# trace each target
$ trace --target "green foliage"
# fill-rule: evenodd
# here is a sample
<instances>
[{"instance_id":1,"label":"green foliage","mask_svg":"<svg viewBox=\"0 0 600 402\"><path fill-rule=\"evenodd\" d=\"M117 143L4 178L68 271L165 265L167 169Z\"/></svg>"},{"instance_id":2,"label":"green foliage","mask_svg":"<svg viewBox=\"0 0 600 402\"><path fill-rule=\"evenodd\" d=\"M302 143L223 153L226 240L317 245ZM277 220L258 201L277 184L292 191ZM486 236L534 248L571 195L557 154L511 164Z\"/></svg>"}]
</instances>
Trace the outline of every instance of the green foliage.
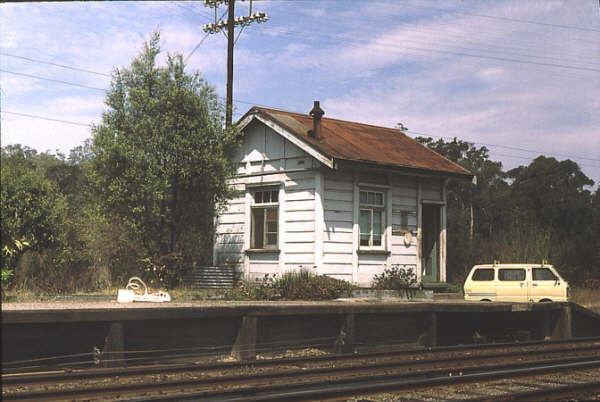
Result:
<instances>
[{"instance_id":1,"label":"green foliage","mask_svg":"<svg viewBox=\"0 0 600 402\"><path fill-rule=\"evenodd\" d=\"M293 300L328 300L350 295L354 287L349 282L337 279L324 275L315 275L305 270L293 271L285 272L280 278L276 280L275 285L284 299Z\"/></svg>"},{"instance_id":2,"label":"green foliage","mask_svg":"<svg viewBox=\"0 0 600 402\"><path fill-rule=\"evenodd\" d=\"M281 296L275 284L276 282L276 275L265 274L263 278L254 281L240 280L232 290L226 291L225 298L231 300L269 300L280 299Z\"/></svg>"},{"instance_id":3,"label":"green foliage","mask_svg":"<svg viewBox=\"0 0 600 402\"><path fill-rule=\"evenodd\" d=\"M477 178L477 183L454 180L449 180L447 196L448 214L447 273L449 281L462 283L471 266L478 263L488 263L494 261L539 263L544 259L555 265L566 278L575 283L580 283L587 278L600 277L600 201L599 189L593 195L587 187L595 183L583 174L576 163L569 160L560 161L542 156L537 157L531 164L504 172L500 163L491 161L486 147L476 148L473 144L454 139L450 142L428 138L416 138L422 143L473 172Z\"/></svg>"},{"instance_id":4,"label":"green foliage","mask_svg":"<svg viewBox=\"0 0 600 402\"><path fill-rule=\"evenodd\" d=\"M96 190L102 212L119 220L141 251L142 259L154 267L164 267L168 274L164 279L174 286L185 267L208 262L212 247L214 214L226 201L232 192L225 181L235 173L230 158L237 145L237 133L235 129L223 129L224 106L219 102L216 92L196 73L187 75L181 55L167 56L167 67L156 67L156 59L159 53L159 34L155 33L140 55L132 61L130 68L116 69L105 102L107 107L101 124L93 128L92 158L89 176Z\"/></svg>"},{"instance_id":5,"label":"green foliage","mask_svg":"<svg viewBox=\"0 0 600 402\"><path fill-rule=\"evenodd\" d=\"M384 269L383 273L379 275L375 275L373 278L373 288L384 290L407 290L417 284L417 279L415 271L409 268L402 268L398 265L394 265L390 268Z\"/></svg>"},{"instance_id":6,"label":"green foliage","mask_svg":"<svg viewBox=\"0 0 600 402\"><path fill-rule=\"evenodd\" d=\"M349 296L354 288L354 286L348 282L340 280L323 275L316 275L304 270L286 272L278 278L276 274L270 275L266 274L262 279L254 281L240 281L235 288L226 294L226 297L231 300L271 300L275 299L296 300L329 300L345 296Z\"/></svg>"},{"instance_id":7,"label":"green foliage","mask_svg":"<svg viewBox=\"0 0 600 402\"><path fill-rule=\"evenodd\" d=\"M1 170L2 183L1 190L1 245L2 253L0 253L1 266L4 271L13 273L16 278L22 277L23 272L18 269L18 263L26 253L39 253L45 250L52 250L52 264L60 263L60 253L65 242L64 224L66 219L66 200L57 187L44 175L44 171L39 165L39 161L48 156L44 154L38 155L36 151L17 145L2 147ZM2 281L5 286L9 283Z\"/></svg>"}]
</instances>

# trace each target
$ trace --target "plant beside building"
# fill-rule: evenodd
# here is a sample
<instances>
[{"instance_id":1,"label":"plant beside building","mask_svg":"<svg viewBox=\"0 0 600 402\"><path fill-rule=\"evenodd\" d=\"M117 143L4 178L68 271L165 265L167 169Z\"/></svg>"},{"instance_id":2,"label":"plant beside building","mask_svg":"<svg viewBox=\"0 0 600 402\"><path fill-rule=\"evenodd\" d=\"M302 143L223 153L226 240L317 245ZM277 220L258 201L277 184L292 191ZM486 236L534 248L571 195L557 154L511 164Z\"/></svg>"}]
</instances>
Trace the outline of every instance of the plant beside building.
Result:
<instances>
[{"instance_id":1,"label":"plant beside building","mask_svg":"<svg viewBox=\"0 0 600 402\"><path fill-rule=\"evenodd\" d=\"M225 297L231 300L330 300L342 297L350 297L355 287L351 283L324 275L317 275L305 270L298 271L290 271L281 275L273 274L265 274L263 278L254 281L242 280L232 289L228 291Z\"/></svg>"}]
</instances>

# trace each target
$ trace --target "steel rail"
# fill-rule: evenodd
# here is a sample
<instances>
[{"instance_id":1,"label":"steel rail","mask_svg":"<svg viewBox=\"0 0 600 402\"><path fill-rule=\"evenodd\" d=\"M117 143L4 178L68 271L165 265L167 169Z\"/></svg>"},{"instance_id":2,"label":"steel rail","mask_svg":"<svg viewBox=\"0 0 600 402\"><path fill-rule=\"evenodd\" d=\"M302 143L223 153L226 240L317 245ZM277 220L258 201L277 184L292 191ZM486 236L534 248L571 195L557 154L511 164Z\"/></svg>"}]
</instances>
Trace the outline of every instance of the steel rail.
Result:
<instances>
[{"instance_id":1,"label":"steel rail","mask_svg":"<svg viewBox=\"0 0 600 402\"><path fill-rule=\"evenodd\" d=\"M2 375L2 383L6 385L79 380L112 376L126 376L175 373L190 371L199 371L233 369L239 369L243 367L264 367L281 365L322 363L328 361L355 360L385 357L398 357L428 353L438 354L450 352L467 352L491 349L521 348L531 346L549 346L570 344L577 344L600 341L600 336L590 338L581 338L552 341L534 341L518 343L509 343L443 347L439 347L393 351L352 354L338 354L322 356L233 362L224 362L204 364L181 364L173 363L160 365L95 369L86 369L79 371L72 370L48 373L18 373ZM547 349L527 351L515 351L513 355L546 353L552 353L556 351L565 352L573 350L585 350L598 348L600 345L566 349ZM502 356L508 356L506 352L487 354L490 358ZM472 355L464 357L465 360L476 358L483 355ZM435 358L423 360L420 362L435 361ZM452 357L457 360L462 357ZM447 360L442 357L441 361Z\"/></svg>"},{"instance_id":2,"label":"steel rail","mask_svg":"<svg viewBox=\"0 0 600 402\"><path fill-rule=\"evenodd\" d=\"M506 342L462 345L408 348L402 349L359 353L362 355L376 357L393 353L398 355L403 354L409 354L417 352L429 352L433 353L466 350L478 350L494 348L511 347L517 347L533 345L549 345L571 343L576 343L600 341L600 336L590 337L573 338L554 340L539 340L516 342ZM16 362L2 362L2 376L9 375L31 375L36 372L23 372L21 367L7 367ZM326 360L338 357L342 360L349 355L347 354L333 354L308 358L289 358L288 362L293 362L304 359L322 359ZM54 364L45 366L38 366L39 371L52 371L63 370L66 372L74 371L66 367L63 369ZM209 354L204 353L198 354L172 355L172 358L189 357L196 357L217 356L214 354ZM136 354L140 351L120 351L116 352L107 352L106 355L115 354ZM156 364L159 360L149 358L148 364ZM265 349L262 351L266 352L282 350L281 348L273 349ZM398 344L388 344L382 346L389 347L399 346ZM42 360L55 359L51 357L42 359L33 359L36 360ZM146 351L146 353L156 353L162 351ZM263 364L269 364L270 360L263 360ZM231 363L220 363L225 365L230 364L240 364L233 362ZM223 350L229 350L230 346L221 348ZM126 363L128 359L117 360ZM61 358L69 357L70 355L56 357ZM254 361L251 361L257 364L262 364Z\"/></svg>"},{"instance_id":3,"label":"steel rail","mask_svg":"<svg viewBox=\"0 0 600 402\"><path fill-rule=\"evenodd\" d=\"M536 401L543 400L547 397L566 396L570 396L577 393L595 391L600 391L600 381L593 382L580 383L558 386L551 386L535 390L506 393L490 396L458 400L455 402L484 402L507 401L515 401L532 400Z\"/></svg>"},{"instance_id":4,"label":"steel rail","mask_svg":"<svg viewBox=\"0 0 600 402\"><path fill-rule=\"evenodd\" d=\"M312 400L327 398L334 398L376 393L422 388L445 385L494 380L500 378L518 377L572 370L593 368L600 367L600 360L587 360L589 361L550 364L539 366L493 369L454 376L442 375L427 378L414 376L410 377L382 378L368 377L337 381L323 381L311 383L282 385L258 388L250 388L232 391L216 392L203 392L165 396L161 395L143 399L155 401L184 401L188 400L217 402L270 401L289 401ZM142 401L142 399L133 399L134 402Z\"/></svg>"},{"instance_id":5,"label":"steel rail","mask_svg":"<svg viewBox=\"0 0 600 402\"><path fill-rule=\"evenodd\" d=\"M3 395L4 400L31 400L86 398L91 396L108 395L119 393L127 393L178 388L204 387L222 384L245 384L253 382L279 380L287 378L294 379L298 377L344 375L359 374L364 377L352 377L350 381L363 378L370 379L409 378L416 378L437 376L460 375L471 372L477 372L483 370L495 370L499 367L510 369L532 366L562 364L566 362L576 363L594 361L600 362L600 356L595 355L583 357L574 357L508 364L501 365L491 364L475 367L463 367L439 368L408 373L380 374L364 376L365 372L376 372L383 369L400 369L408 366L427 365L432 365L448 361L448 359L429 361L412 361L392 362L380 364L328 368L322 368L310 370L298 370L274 373L265 373L246 375L234 375L188 380L176 380L159 383L139 383L115 386L90 387L82 389L72 389L51 391L7 393ZM487 358L476 355L474 360L483 360ZM498 357L506 357L504 354Z\"/></svg>"}]
</instances>

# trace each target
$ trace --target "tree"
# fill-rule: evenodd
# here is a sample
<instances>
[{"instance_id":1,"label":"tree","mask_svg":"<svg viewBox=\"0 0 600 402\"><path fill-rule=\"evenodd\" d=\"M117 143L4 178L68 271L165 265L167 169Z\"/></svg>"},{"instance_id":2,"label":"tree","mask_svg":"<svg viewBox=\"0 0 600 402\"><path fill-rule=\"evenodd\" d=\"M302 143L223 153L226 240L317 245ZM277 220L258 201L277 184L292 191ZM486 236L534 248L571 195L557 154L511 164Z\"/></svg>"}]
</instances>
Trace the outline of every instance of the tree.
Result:
<instances>
[{"instance_id":1,"label":"tree","mask_svg":"<svg viewBox=\"0 0 600 402\"><path fill-rule=\"evenodd\" d=\"M510 170L507 175L514 181L511 185L511 198L522 212L523 219L520 225L527 225L533 228L536 233L547 233L545 257L561 268L570 280L580 281L594 272L598 273L599 256L597 250L600 245L596 224L597 212L592 194L585 186L591 186L595 183L583 173L575 162L569 160L559 161L551 157L539 156L528 166L523 166ZM533 243L533 238L523 239L524 244Z\"/></svg>"},{"instance_id":2,"label":"tree","mask_svg":"<svg viewBox=\"0 0 600 402\"><path fill-rule=\"evenodd\" d=\"M226 180L234 174L234 167L230 161L237 144L237 133L235 129L223 129L224 109L215 92L197 73L186 74L181 55L167 56L167 67L157 67L156 59L160 51L159 43L160 35L156 32L145 45L141 54L133 60L129 68L116 69L105 102L107 107L100 125L93 127L92 160L90 179L100 195L102 211L121 220L132 237L139 240L145 262L154 269L165 270L175 279L180 275L182 268L208 262L212 248L214 213L230 197L231 191Z\"/></svg>"},{"instance_id":3,"label":"tree","mask_svg":"<svg viewBox=\"0 0 600 402\"><path fill-rule=\"evenodd\" d=\"M66 201L56 186L44 176L44 171L39 169L36 160L40 158L36 151L19 145L11 145L2 148L1 155L1 175L2 179L1 194L1 209L2 218L1 223L2 269L14 271L21 255L26 248L38 252L47 249L59 248L63 243L63 226L66 210Z\"/></svg>"},{"instance_id":4,"label":"tree","mask_svg":"<svg viewBox=\"0 0 600 402\"><path fill-rule=\"evenodd\" d=\"M476 177L476 182L469 182L462 180L449 180L447 184L448 238L447 248L448 262L448 280L461 282L469 271L472 265L481 261L488 261L498 257L496 249L491 246L493 238L504 229L506 218L505 208L508 192L508 185L505 181L505 174L502 170L502 164L489 160L489 150L485 147L477 148L471 143L455 139L447 142L442 139L435 141L431 138L417 137L416 140L449 159L459 164L473 173Z\"/></svg>"}]
</instances>

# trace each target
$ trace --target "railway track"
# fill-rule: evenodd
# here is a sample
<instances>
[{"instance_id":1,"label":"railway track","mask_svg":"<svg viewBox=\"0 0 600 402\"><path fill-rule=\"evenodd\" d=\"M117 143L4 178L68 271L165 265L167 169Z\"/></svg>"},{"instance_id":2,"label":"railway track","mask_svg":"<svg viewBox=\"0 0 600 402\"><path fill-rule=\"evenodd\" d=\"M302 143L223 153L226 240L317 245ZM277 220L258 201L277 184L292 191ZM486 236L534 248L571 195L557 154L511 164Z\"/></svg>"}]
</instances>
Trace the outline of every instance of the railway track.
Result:
<instances>
[{"instance_id":1,"label":"railway track","mask_svg":"<svg viewBox=\"0 0 600 402\"><path fill-rule=\"evenodd\" d=\"M71 400L99 398L130 399L142 395L144 399L171 400L302 400L333 398L387 391L394 391L436 386L447 386L497 378L517 377L570 370L594 370L600 368L600 341L597 337L583 340L569 340L557 342L529 342L521 344L481 345L474 347L455 347L416 351L382 352L354 355L337 355L312 358L278 359L261 361L204 365L163 365L159 367L134 367L117 369L89 370L67 373L23 374L2 374L3 400Z\"/></svg>"},{"instance_id":2,"label":"railway track","mask_svg":"<svg viewBox=\"0 0 600 402\"><path fill-rule=\"evenodd\" d=\"M518 343L499 343L472 345L467 345L383 351L354 354L331 354L320 356L270 359L246 361L202 363L165 363L161 360L149 361L143 365L128 367L79 369L70 367L42 366L36 371L23 371L21 367L9 368L3 368L2 377L3 385L65 381L107 377L112 375L127 376L136 376L150 374L160 374L193 371L222 370L227 369L234 370L250 366L267 368L273 366L310 364L315 365L325 365L342 363L347 361L361 364L373 360L402 358L408 360L436 357L443 359L447 356L458 357L495 352L502 353L506 356L532 353L541 348L546 351L594 348L600 345L600 337L591 337L550 341L530 341ZM128 360L114 362L126 365Z\"/></svg>"}]
</instances>

